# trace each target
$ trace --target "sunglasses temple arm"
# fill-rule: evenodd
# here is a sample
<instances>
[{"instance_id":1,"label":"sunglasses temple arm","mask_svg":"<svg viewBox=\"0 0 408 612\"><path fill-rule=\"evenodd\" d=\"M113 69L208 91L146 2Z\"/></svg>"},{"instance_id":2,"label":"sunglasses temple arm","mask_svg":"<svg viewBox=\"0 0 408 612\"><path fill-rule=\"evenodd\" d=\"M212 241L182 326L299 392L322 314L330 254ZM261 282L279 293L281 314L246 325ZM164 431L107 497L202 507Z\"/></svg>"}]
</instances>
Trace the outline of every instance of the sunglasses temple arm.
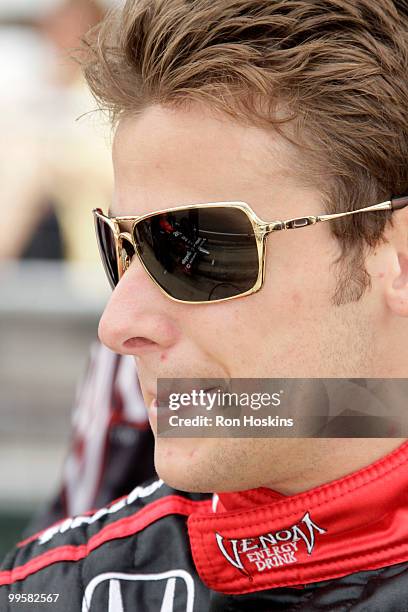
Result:
<instances>
[{"instance_id":1,"label":"sunglasses temple arm","mask_svg":"<svg viewBox=\"0 0 408 612\"><path fill-rule=\"evenodd\" d=\"M365 212L372 212L386 210L394 211L403 209L408 206L408 194L379 204L348 212L321 215L295 218L284 221L276 221L267 225L266 233L288 229L296 229L319 223L317 222L329 221Z\"/></svg>"},{"instance_id":2,"label":"sunglasses temple arm","mask_svg":"<svg viewBox=\"0 0 408 612\"><path fill-rule=\"evenodd\" d=\"M387 210L394 210L393 207L392 201L387 201L376 205L363 208L347 212L322 215L316 217L317 222L328 221L366 212L371 212Z\"/></svg>"},{"instance_id":3,"label":"sunglasses temple arm","mask_svg":"<svg viewBox=\"0 0 408 612\"><path fill-rule=\"evenodd\" d=\"M333 219L365 212L371 212L385 210L391 210L392 212L403 209L408 206L408 195L404 195L397 198L393 198L389 201L384 202L375 205L352 211L330 215L322 215L317 217L317 221L324 221Z\"/></svg>"}]
</instances>

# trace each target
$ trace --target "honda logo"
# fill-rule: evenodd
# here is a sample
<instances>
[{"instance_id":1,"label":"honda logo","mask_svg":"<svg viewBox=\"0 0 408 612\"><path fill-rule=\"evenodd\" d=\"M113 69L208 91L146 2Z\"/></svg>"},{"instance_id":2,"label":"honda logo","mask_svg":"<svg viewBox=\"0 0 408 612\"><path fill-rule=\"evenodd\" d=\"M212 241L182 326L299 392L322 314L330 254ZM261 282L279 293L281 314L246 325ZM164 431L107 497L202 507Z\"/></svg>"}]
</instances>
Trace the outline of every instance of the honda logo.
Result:
<instances>
[{"instance_id":1,"label":"honda logo","mask_svg":"<svg viewBox=\"0 0 408 612\"><path fill-rule=\"evenodd\" d=\"M160 602L157 612L193 612L194 592L194 582L190 574L184 570L173 570L156 574L129 574L112 572L101 574L92 579L86 589L82 604L82 612L146 612L146 601L149 597L149 587L152 593L152 600L157 599L158 591L160 595ZM126 601L126 591L132 588L132 592ZM125 602L132 599L131 607ZM143 588L143 599L141 596L140 586ZM149 612L157 611L149 608ZM145 583L145 588L139 583ZM102 607L105 601L107 606ZM160 583L162 587L162 593L160 587Z\"/></svg>"}]
</instances>

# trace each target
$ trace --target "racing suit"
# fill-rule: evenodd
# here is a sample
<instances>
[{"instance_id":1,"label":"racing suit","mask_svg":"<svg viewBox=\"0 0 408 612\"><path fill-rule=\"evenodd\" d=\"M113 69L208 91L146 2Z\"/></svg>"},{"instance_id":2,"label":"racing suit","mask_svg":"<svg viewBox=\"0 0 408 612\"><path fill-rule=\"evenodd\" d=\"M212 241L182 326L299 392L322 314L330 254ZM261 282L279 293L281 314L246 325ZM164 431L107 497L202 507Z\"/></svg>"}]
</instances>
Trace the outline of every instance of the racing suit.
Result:
<instances>
[{"instance_id":1,"label":"racing suit","mask_svg":"<svg viewBox=\"0 0 408 612\"><path fill-rule=\"evenodd\" d=\"M127 496L100 510L63 521L22 543L7 558L0 573L0 611L19 610L65 612L211 612L247 611L408 612L408 442L399 448L369 466L328 484L288 497L266 488L210 496L182 493L169 488L159 480L135 489ZM41 595L54 596L53 603L41 603Z\"/></svg>"}]
</instances>

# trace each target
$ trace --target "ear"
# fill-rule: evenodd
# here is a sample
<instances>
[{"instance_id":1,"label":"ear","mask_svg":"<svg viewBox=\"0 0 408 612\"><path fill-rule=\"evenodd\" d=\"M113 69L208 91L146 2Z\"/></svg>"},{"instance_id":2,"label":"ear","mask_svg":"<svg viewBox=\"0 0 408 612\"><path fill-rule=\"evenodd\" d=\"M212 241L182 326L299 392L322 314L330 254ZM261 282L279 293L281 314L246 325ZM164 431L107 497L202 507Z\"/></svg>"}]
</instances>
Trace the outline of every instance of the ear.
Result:
<instances>
[{"instance_id":1,"label":"ear","mask_svg":"<svg viewBox=\"0 0 408 612\"><path fill-rule=\"evenodd\" d=\"M394 212L392 225L388 224L384 234L385 240L366 256L366 269L371 278L374 293L380 297L384 310L384 315L408 318L408 209Z\"/></svg>"},{"instance_id":2,"label":"ear","mask_svg":"<svg viewBox=\"0 0 408 612\"><path fill-rule=\"evenodd\" d=\"M404 252L395 253L394 265L389 268L385 289L385 296L388 307L396 316L404 317L408 317L408 256L407 250Z\"/></svg>"},{"instance_id":3,"label":"ear","mask_svg":"<svg viewBox=\"0 0 408 612\"><path fill-rule=\"evenodd\" d=\"M393 217L393 224L387 233L388 245L388 254L390 258L386 267L386 272L384 276L384 294L387 305L389 309L395 316L404 317L408 317L408 210L401 211L395 213Z\"/></svg>"}]
</instances>

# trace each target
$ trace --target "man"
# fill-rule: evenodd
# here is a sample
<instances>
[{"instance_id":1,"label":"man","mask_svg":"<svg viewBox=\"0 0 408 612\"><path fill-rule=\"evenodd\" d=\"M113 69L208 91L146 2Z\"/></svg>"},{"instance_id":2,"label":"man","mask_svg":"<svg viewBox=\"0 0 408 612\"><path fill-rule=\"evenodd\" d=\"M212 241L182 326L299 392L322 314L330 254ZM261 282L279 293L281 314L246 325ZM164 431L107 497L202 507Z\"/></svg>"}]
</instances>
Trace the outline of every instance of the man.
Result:
<instances>
[{"instance_id":1,"label":"man","mask_svg":"<svg viewBox=\"0 0 408 612\"><path fill-rule=\"evenodd\" d=\"M157 435L157 380L164 378L405 378L408 353L408 89L408 7L406 1L332 0L224 0L143 0L128 2L123 12L113 15L91 40L85 71L93 91L118 124L114 144L115 196L109 215L94 211L104 265L114 290L100 323L100 338L112 351L135 357L145 402L156 437L155 461L160 480L138 488L108 508L63 522L26 542L9 556L0 575L2 609L11 609L18 596L53 594L54 610L134 610L339 610L408 611L407 443L401 438L338 439L288 438L166 438Z\"/></svg>"}]
</instances>

